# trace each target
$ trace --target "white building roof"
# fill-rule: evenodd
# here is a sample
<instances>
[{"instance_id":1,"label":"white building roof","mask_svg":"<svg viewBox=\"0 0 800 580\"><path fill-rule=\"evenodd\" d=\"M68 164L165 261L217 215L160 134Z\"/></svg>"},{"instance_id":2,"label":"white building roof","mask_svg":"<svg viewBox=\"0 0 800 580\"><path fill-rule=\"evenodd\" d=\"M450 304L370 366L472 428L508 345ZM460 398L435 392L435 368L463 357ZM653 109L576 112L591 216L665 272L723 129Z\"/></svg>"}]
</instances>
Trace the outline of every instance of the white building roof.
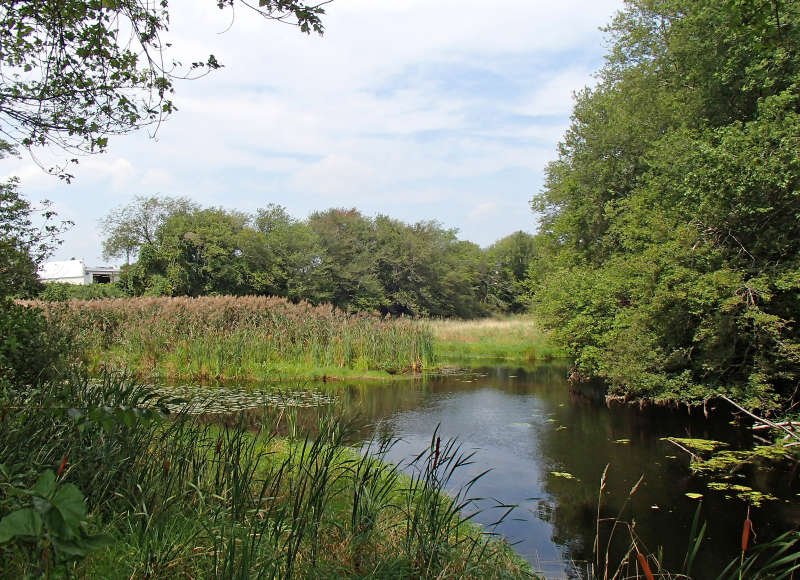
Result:
<instances>
[{"instance_id":1,"label":"white building roof","mask_svg":"<svg viewBox=\"0 0 800 580\"><path fill-rule=\"evenodd\" d=\"M47 262L41 265L38 271L39 278L45 280L51 279L72 278L82 278L86 272L86 268L82 260L67 260L65 261L59 261Z\"/></svg>"}]
</instances>

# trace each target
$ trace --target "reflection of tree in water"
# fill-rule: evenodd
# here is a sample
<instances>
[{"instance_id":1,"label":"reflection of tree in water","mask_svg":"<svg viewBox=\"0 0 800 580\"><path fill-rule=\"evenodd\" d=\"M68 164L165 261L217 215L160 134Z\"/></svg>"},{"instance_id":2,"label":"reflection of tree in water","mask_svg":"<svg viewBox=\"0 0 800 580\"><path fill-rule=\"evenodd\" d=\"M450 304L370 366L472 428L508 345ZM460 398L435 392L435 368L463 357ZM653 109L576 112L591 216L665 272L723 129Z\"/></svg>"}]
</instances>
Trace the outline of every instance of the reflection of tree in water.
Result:
<instances>
[{"instance_id":1,"label":"reflection of tree in water","mask_svg":"<svg viewBox=\"0 0 800 580\"><path fill-rule=\"evenodd\" d=\"M728 416L706 421L701 414L653 407L642 409L617 404L610 410L594 390L584 391L564 385L560 396L548 390L540 394L550 396L552 415L539 429L543 489L548 498L539 500L534 515L552 525L552 540L563 547L580 570L580 562L591 562L600 481L604 468L609 465L606 487L600 507L600 552L605 553L613 518L620 513L632 488L641 475L645 479L626 507L621 519L636 522L636 533L653 553L662 547L667 565L679 568L686 551L690 526L696 504L683 497L685 492L702 489L702 483L689 474L686 458L660 438L668 436L703 438L737 438L727 424ZM710 550L698 559L698 570L718 568L718 563L736 555L736 530L742 529L739 513L719 497L706 494L704 514L710 518L708 535L715 541ZM610 549L610 562L618 562L627 549L630 536L625 528L618 528Z\"/></svg>"},{"instance_id":2,"label":"reflection of tree in water","mask_svg":"<svg viewBox=\"0 0 800 580\"><path fill-rule=\"evenodd\" d=\"M437 422L446 416L450 429L476 429L474 421L481 421L479 440L514 453L487 457L485 467L493 467L498 477L491 497L523 503L528 511L512 515L534 520L536 531L522 523L511 523L507 529L513 539L527 538L520 552L538 544L561 547L566 568L572 559L575 578L592 557L599 482L606 464L610 464L606 489L601 506L601 518L617 516L634 482L643 474L646 478L623 515L627 521L635 517L637 533L652 552L663 546L666 561L670 566L679 567L686 550L690 525L696 504L683 495L688 491L704 492L704 518L708 518L708 545L698 557L696 571L703 577L715 577L720 563L729 559L738 545L743 516L742 505L724 501L721 493L711 493L688 472L686 456L660 437L670 436L725 439L736 445L749 443L746 437L740 442L724 416L704 420L701 410L691 416L684 410L622 406L607 407L602 393L568 385L566 368L549 365L536 368L480 368L451 376L429 376L423 381L340 383L294 385L291 389L316 388L336 399L329 407L299 408L293 419L299 430L313 429L322 413L337 413L352 430L351 442L395 437L394 428L406 429L405 438L423 446ZM774 519L776 527L786 524L794 514L778 512L790 508L769 506L754 513L753 519L762 538L765 531L764 520ZM503 466L511 473L526 473L540 489L532 491L518 478L503 482ZM239 415L256 429L264 423L263 410L248 410ZM272 409L270 419L282 436L288 434L288 423ZM611 551L613 560L627 547L623 529ZM775 485L774 475L756 471L758 484ZM604 553L610 524L604 524L601 548ZM403 460L406 448L400 445L392 457ZM502 493L511 489L525 494L511 497ZM524 415L513 414L516 405L526 409ZM407 452L416 454L422 449L415 447ZM476 404L487 406L474 413ZM533 559L537 551L528 551Z\"/></svg>"}]
</instances>

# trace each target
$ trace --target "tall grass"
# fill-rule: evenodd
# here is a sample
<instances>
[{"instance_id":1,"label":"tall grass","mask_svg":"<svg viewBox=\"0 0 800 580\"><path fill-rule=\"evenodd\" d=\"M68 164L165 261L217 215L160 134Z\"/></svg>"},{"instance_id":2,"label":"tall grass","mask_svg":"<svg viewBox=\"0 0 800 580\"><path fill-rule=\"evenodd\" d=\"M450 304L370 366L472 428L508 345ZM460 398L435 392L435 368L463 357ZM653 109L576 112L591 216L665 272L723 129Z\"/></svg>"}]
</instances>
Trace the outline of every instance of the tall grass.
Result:
<instances>
[{"instance_id":1,"label":"tall grass","mask_svg":"<svg viewBox=\"0 0 800 580\"><path fill-rule=\"evenodd\" d=\"M415 460L419 475L409 478L380 460L392 442L366 447L362 456L345 446L349 421L335 413L323 414L311 430L293 430L295 438L277 438L278 424L292 415L275 408L265 409L261 424L254 429L244 419L218 423L183 412L163 418L168 403L125 377L106 375L102 384L91 384L85 376L73 375L66 380L6 391L1 398L0 450L0 577L51 576L85 578L308 578L354 576L362 577L427 578L452 577L478 578L529 577L531 572L507 547L488 538L464 521L460 509L471 505L465 489L449 499L443 491L449 475L465 461L454 442L437 443ZM73 519L80 518L81 537L65 538L46 513L44 527L20 527L17 515L41 508L36 489L44 472L56 479L56 495L69 488L86 507L73 510ZM4 539L11 518L19 533ZM75 548L83 545L86 557Z\"/></svg>"},{"instance_id":2,"label":"tall grass","mask_svg":"<svg viewBox=\"0 0 800 580\"><path fill-rule=\"evenodd\" d=\"M637 533L635 521L627 517L624 512L644 479L644 475L634 484L618 513L614 517L600 518L601 506L606 485L609 466L607 466L601 477L598 497L595 541L593 549L594 560L585 569L587 580L620 580L628 578L661 579L700 579L693 569L696 556L703 550L707 524L701 522L702 502L698 504L690 529L687 550L679 570L667 568L664 564L664 555L660 546L656 551L649 550L643 539ZM751 541L754 534L749 505L744 516L739 556L727 562L720 562L715 576L708 576L708 570L703 577L718 580L770 579L792 579L800 568L800 531L792 530L757 544ZM610 556L612 543L626 546L624 554L614 559Z\"/></svg>"},{"instance_id":3,"label":"tall grass","mask_svg":"<svg viewBox=\"0 0 800 580\"><path fill-rule=\"evenodd\" d=\"M565 356L549 342L548 334L539 328L531 316L524 315L504 318L492 318L472 320L433 320L428 323L435 340L435 353L438 360L456 362L472 359L500 359L508 361L525 362L550 359Z\"/></svg>"},{"instance_id":4,"label":"tall grass","mask_svg":"<svg viewBox=\"0 0 800 580\"><path fill-rule=\"evenodd\" d=\"M258 297L204 297L200 298L137 298L36 304L45 309L50 322L67 329L77 337L76 348L81 348L92 371L104 368L128 368L142 375L181 379L267 379L279 377L322 377L384 371L392 374L417 371L434 363L432 336L427 328L404 319L389 319L367 314L348 315L328 305L293 304L281 298Z\"/></svg>"}]
</instances>

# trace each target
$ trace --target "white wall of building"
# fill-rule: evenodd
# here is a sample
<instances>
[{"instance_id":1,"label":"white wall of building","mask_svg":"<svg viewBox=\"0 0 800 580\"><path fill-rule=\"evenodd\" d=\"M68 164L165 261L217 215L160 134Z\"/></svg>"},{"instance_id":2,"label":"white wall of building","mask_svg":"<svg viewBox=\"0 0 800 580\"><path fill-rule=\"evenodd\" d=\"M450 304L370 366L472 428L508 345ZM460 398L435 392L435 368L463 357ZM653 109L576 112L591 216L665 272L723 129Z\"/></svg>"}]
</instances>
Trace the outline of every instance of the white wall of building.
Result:
<instances>
[{"instance_id":1,"label":"white wall of building","mask_svg":"<svg viewBox=\"0 0 800 580\"><path fill-rule=\"evenodd\" d=\"M83 260L67 260L65 261L59 261L47 262L41 265L38 271L39 278L44 282L60 282L78 285L89 285L93 283L95 276L108 276L112 282L117 281L120 275L121 270L114 268L101 267L99 268L89 268L84 264Z\"/></svg>"}]
</instances>

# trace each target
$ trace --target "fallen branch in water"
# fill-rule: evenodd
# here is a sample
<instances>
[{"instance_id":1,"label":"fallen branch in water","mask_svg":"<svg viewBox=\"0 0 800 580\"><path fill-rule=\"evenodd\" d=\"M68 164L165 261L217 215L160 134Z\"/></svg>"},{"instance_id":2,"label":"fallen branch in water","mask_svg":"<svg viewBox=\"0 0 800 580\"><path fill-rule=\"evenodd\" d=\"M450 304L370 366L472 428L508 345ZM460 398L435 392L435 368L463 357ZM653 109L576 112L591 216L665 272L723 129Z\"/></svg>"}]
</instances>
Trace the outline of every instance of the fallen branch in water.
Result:
<instances>
[{"instance_id":1,"label":"fallen branch in water","mask_svg":"<svg viewBox=\"0 0 800 580\"><path fill-rule=\"evenodd\" d=\"M756 420L769 427L781 430L785 432L791 437L800 441L800 435L794 431L786 427L786 425L791 422L775 423L764 418L757 416L729 398L725 396L720 397L735 407Z\"/></svg>"}]
</instances>

